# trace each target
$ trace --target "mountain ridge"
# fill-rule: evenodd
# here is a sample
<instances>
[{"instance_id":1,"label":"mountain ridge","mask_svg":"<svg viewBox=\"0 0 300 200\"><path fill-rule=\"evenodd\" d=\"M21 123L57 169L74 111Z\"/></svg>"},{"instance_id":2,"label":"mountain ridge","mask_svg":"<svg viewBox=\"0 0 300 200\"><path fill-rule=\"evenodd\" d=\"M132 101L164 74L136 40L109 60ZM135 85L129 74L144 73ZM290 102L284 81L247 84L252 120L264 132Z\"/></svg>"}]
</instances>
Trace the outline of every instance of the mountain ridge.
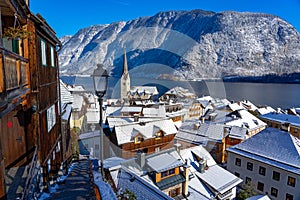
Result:
<instances>
[{"instance_id":1,"label":"mountain ridge","mask_svg":"<svg viewBox=\"0 0 300 200\"><path fill-rule=\"evenodd\" d=\"M97 63L103 63L112 75L119 77L122 70L122 56L126 50L130 73L153 78L166 73L182 79L209 78L218 78L235 75L240 76L262 76L268 74L282 74L300 72L300 36L296 29L289 23L277 16L269 14L259 13L228 11L216 13L211 11L197 10L190 11L177 11L159 12L153 16L137 18L133 20L117 22L105 25L96 25L81 29L72 37L64 38L62 49L59 53L59 61L62 74L91 74Z\"/></svg>"}]
</instances>

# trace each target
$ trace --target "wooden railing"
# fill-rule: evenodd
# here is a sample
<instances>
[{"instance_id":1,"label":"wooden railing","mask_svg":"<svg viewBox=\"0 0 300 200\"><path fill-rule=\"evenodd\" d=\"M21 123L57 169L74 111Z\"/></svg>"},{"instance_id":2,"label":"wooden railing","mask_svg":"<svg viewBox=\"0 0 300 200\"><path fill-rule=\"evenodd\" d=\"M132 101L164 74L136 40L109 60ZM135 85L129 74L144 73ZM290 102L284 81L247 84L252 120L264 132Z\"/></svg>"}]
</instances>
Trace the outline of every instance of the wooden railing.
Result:
<instances>
[{"instance_id":1,"label":"wooden railing","mask_svg":"<svg viewBox=\"0 0 300 200\"><path fill-rule=\"evenodd\" d=\"M38 161L37 150L38 148L36 147L34 152L32 160L30 164L30 168L28 174L23 192L22 197L21 199L24 200L30 199L34 199L36 193L37 194L39 191L39 175L38 177L39 171Z\"/></svg>"},{"instance_id":2,"label":"wooden railing","mask_svg":"<svg viewBox=\"0 0 300 200\"><path fill-rule=\"evenodd\" d=\"M29 84L29 64L28 59L25 58L17 54L0 47L0 93L1 93L23 87Z\"/></svg>"}]
</instances>

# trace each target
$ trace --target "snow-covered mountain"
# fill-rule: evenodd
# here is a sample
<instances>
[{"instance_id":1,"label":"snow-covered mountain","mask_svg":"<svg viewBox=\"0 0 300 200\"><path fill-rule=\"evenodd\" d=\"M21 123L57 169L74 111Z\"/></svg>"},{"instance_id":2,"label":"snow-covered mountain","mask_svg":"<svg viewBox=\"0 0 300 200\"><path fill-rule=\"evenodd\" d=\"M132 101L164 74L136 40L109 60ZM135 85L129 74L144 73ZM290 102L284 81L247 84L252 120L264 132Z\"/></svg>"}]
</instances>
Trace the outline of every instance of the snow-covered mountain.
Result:
<instances>
[{"instance_id":1,"label":"snow-covered mountain","mask_svg":"<svg viewBox=\"0 0 300 200\"><path fill-rule=\"evenodd\" d=\"M126 50L130 73L140 76L154 77L172 74L181 78L214 78L227 75L254 76L266 74L278 74L300 72L300 36L296 29L290 24L277 16L259 13L222 12L218 13L199 10L179 11L161 12L151 17L144 17L126 22L118 22L107 25L97 25L82 29L72 37L64 37L62 41L63 47L59 54L59 59L61 74L91 74L97 63L103 63L112 75L119 76L122 70L122 56Z\"/></svg>"}]
</instances>

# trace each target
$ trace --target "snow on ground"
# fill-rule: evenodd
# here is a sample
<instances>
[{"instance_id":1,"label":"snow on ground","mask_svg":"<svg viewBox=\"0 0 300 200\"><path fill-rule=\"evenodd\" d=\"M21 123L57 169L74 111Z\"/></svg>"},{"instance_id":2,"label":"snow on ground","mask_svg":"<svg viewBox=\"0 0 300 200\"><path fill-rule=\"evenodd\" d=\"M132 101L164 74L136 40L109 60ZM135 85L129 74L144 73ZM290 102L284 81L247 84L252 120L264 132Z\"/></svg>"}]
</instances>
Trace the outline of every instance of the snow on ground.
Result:
<instances>
[{"instance_id":1,"label":"snow on ground","mask_svg":"<svg viewBox=\"0 0 300 200\"><path fill-rule=\"evenodd\" d=\"M100 173L96 171L93 171L94 183L98 186L101 196L102 199L104 199L117 200L117 198L115 194L110 185L102 180L102 177Z\"/></svg>"}]
</instances>

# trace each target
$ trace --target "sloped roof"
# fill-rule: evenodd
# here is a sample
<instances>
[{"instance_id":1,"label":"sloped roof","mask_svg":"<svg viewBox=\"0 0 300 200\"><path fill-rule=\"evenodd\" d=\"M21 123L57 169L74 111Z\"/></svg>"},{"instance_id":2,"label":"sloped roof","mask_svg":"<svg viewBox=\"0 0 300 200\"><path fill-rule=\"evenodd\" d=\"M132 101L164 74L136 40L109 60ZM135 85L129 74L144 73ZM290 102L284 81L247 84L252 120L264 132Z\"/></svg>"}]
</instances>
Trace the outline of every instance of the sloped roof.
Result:
<instances>
[{"instance_id":1,"label":"sloped roof","mask_svg":"<svg viewBox=\"0 0 300 200\"><path fill-rule=\"evenodd\" d=\"M207 195L212 194L210 190L206 188L201 187L202 184L204 184L215 191L221 194L231 189L243 181L228 171L217 165L217 164L212 157L208 151L202 146L196 146L191 148L185 149L180 151L180 154L183 160L187 159L190 166L190 174L194 175L192 179L189 183L189 187L195 188L200 187L202 193ZM199 163L198 159L203 159L207 161L208 168L202 173L199 172Z\"/></svg>"},{"instance_id":2,"label":"sloped roof","mask_svg":"<svg viewBox=\"0 0 300 200\"><path fill-rule=\"evenodd\" d=\"M65 103L70 103L74 102L74 99L72 95L71 94L71 93L62 81L61 79L60 82L60 88L61 98L62 104Z\"/></svg>"},{"instance_id":3,"label":"sloped roof","mask_svg":"<svg viewBox=\"0 0 300 200\"><path fill-rule=\"evenodd\" d=\"M246 136L247 129L243 127L233 126L230 128L229 135L230 136L228 137L242 140L247 139L245 138Z\"/></svg>"},{"instance_id":4,"label":"sloped roof","mask_svg":"<svg viewBox=\"0 0 300 200\"><path fill-rule=\"evenodd\" d=\"M194 121L185 121L180 128L176 137L179 138L185 137L187 139L191 141L195 141L197 140L201 141L202 139L200 138L205 137L206 137L213 140L221 140L225 137L224 134L224 127L226 127L222 124L208 124L204 123L198 124L200 127L196 129L194 128L197 123Z\"/></svg>"},{"instance_id":5,"label":"sloped roof","mask_svg":"<svg viewBox=\"0 0 300 200\"><path fill-rule=\"evenodd\" d=\"M159 94L157 90L156 86L131 86L130 91L132 93L138 91L138 93L143 93L144 91L149 94L154 95L155 95Z\"/></svg>"},{"instance_id":6,"label":"sloped roof","mask_svg":"<svg viewBox=\"0 0 300 200\"><path fill-rule=\"evenodd\" d=\"M175 168L184 164L181 159L179 159L175 157L168 152L162 154L160 154L146 159L147 165L149 166L155 171L159 173L167 170Z\"/></svg>"},{"instance_id":7,"label":"sloped roof","mask_svg":"<svg viewBox=\"0 0 300 200\"><path fill-rule=\"evenodd\" d=\"M296 126L300 126L300 116L292 115L278 113L272 112L274 113L263 114L265 115L260 115L261 118L269 120L276 121L282 123L289 123Z\"/></svg>"},{"instance_id":8,"label":"sloped roof","mask_svg":"<svg viewBox=\"0 0 300 200\"><path fill-rule=\"evenodd\" d=\"M266 123L256 117L250 113L246 110L238 110L229 114L232 118L232 120L230 121L225 123L226 125L243 127L246 128L251 131L260 127L266 126Z\"/></svg>"},{"instance_id":9,"label":"sloped roof","mask_svg":"<svg viewBox=\"0 0 300 200\"><path fill-rule=\"evenodd\" d=\"M139 131L145 138L144 139L152 138L156 137L153 134L153 130L156 126L157 127L164 132L164 135L176 134L178 132L174 123L171 119L167 119L153 120L152 118L152 121L145 121L142 123L137 122L133 123L124 123L123 125L115 126L115 131L117 139L119 145L121 144L128 143L132 141L132 138L133 130Z\"/></svg>"},{"instance_id":10,"label":"sloped roof","mask_svg":"<svg viewBox=\"0 0 300 200\"><path fill-rule=\"evenodd\" d=\"M273 128L268 128L255 135L241 143L236 145L229 148L228 151L263 162L267 164L275 166L294 173L300 174L300 140L291 135L287 132L283 131Z\"/></svg>"}]
</instances>

